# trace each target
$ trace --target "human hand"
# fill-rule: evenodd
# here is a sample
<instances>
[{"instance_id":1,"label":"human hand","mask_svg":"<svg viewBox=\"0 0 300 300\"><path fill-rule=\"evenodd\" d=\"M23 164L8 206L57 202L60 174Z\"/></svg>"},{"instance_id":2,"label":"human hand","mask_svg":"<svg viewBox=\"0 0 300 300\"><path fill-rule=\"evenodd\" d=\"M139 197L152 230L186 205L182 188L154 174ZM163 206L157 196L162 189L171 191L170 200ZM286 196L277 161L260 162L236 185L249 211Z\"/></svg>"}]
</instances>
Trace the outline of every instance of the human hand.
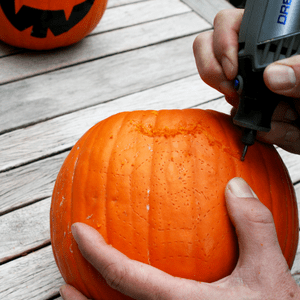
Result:
<instances>
[{"instance_id":1,"label":"human hand","mask_svg":"<svg viewBox=\"0 0 300 300\"><path fill-rule=\"evenodd\" d=\"M227 209L230 217L236 229L239 243L240 254L236 268L231 275L211 284L174 277L146 264L131 260L123 254L106 243L100 234L93 228L81 223L75 223L72 227L72 233L83 255L101 274L111 287L135 299L178 299L201 300L208 299L213 300L230 299L234 300L251 299L259 300L266 299L286 299L300 299L300 289L292 277L285 259L282 254L278 241L272 215L268 209L260 202L246 183L240 178L234 178L228 184L225 192ZM68 284L61 288L61 293L64 300L86 300L88 299Z\"/></svg>"},{"instance_id":2,"label":"human hand","mask_svg":"<svg viewBox=\"0 0 300 300\"><path fill-rule=\"evenodd\" d=\"M232 9L219 12L216 17L214 23L214 31L210 31L199 34L195 40L193 47L196 63L200 76L207 84L216 89L225 95L226 100L236 108L238 107L239 97L233 86L233 79L237 76L238 70L238 36L244 10L242 9ZM265 142L275 144L290 152L300 154L300 129L294 125L294 121L300 117L300 76L300 56L298 55L287 59L281 60L269 65L265 70L264 75L264 80L267 87L274 92L280 94L293 98L295 98L293 107L283 102L279 104L273 115L271 127L271 131L267 133L258 131L257 138ZM236 109L233 109L232 114L235 114Z\"/></svg>"}]
</instances>

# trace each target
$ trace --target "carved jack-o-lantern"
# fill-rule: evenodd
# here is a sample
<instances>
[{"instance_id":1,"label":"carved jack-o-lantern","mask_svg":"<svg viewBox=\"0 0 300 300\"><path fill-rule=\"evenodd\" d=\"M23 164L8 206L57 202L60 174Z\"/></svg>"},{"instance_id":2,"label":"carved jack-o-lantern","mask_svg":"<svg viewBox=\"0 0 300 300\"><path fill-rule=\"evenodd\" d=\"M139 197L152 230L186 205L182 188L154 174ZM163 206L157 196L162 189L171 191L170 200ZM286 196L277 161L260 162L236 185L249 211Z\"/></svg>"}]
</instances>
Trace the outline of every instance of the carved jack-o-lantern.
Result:
<instances>
[{"instance_id":1,"label":"carved jack-o-lantern","mask_svg":"<svg viewBox=\"0 0 300 300\"><path fill-rule=\"evenodd\" d=\"M11 45L24 48L40 50L49 49L65 46L75 43L82 39L94 29L100 20L106 8L107 0L15 0L0 0L0 39L5 42Z\"/></svg>"}]
</instances>

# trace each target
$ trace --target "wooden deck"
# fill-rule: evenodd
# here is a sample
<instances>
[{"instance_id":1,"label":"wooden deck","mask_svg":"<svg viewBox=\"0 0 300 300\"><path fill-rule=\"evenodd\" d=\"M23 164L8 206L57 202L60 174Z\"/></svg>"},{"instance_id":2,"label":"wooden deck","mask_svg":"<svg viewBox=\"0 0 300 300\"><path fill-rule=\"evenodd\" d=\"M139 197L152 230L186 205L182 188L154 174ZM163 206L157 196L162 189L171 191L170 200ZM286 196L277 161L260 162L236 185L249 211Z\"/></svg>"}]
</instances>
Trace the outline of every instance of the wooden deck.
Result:
<instances>
[{"instance_id":1,"label":"wooden deck","mask_svg":"<svg viewBox=\"0 0 300 300\"><path fill-rule=\"evenodd\" d=\"M61 299L58 290L64 282L55 264L51 249L49 229L49 211L52 191L57 174L64 159L74 144L86 130L101 120L120 111L141 109L186 108L195 107L208 108L228 113L230 109L222 95L202 82L197 72L192 51L192 43L199 32L212 29L212 22L217 10L231 6L223 0L143 0L109 0L108 7L102 20L92 34L76 45L59 50L44 52L31 52L14 48L0 43L0 193L0 299L7 300ZM279 150L289 170L300 200L300 157ZM300 253L298 253L292 272L299 283Z\"/></svg>"}]
</instances>

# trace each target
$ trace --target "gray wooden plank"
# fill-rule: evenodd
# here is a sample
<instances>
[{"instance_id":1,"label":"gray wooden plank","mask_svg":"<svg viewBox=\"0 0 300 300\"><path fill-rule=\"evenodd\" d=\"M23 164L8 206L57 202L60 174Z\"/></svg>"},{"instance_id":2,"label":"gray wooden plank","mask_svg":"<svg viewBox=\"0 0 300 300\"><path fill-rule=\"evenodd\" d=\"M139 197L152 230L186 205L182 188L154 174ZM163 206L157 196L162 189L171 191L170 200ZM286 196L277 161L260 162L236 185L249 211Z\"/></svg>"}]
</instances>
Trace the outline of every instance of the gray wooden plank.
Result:
<instances>
[{"instance_id":1,"label":"gray wooden plank","mask_svg":"<svg viewBox=\"0 0 300 300\"><path fill-rule=\"evenodd\" d=\"M108 0L107 7L108 8L119 6L127 5L129 4L142 2L151 1L156 1L154 0Z\"/></svg>"},{"instance_id":2,"label":"gray wooden plank","mask_svg":"<svg viewBox=\"0 0 300 300\"><path fill-rule=\"evenodd\" d=\"M10 260L17 256L23 255L27 252L50 242L50 233L49 226L50 222L49 215L51 199L47 197L47 199L15 211L0 217L0 263Z\"/></svg>"},{"instance_id":3,"label":"gray wooden plank","mask_svg":"<svg viewBox=\"0 0 300 300\"><path fill-rule=\"evenodd\" d=\"M190 13L155 21L140 25L92 36L73 46L67 47L60 51L32 52L28 52L6 57L0 60L0 67L2 71L0 74L0 84L2 84L28 77L48 72L92 60L142 47L153 44L191 34L210 28L208 24L194 13Z\"/></svg>"},{"instance_id":4,"label":"gray wooden plank","mask_svg":"<svg viewBox=\"0 0 300 300\"><path fill-rule=\"evenodd\" d=\"M3 57L14 54L24 52L24 50L16 47L11 46L1 41L0 42L0 60Z\"/></svg>"},{"instance_id":5,"label":"gray wooden plank","mask_svg":"<svg viewBox=\"0 0 300 300\"><path fill-rule=\"evenodd\" d=\"M107 9L101 20L97 26L92 33L92 35L103 32L114 30L131 26L144 23L155 20L162 19L168 17L173 16L191 11L191 8L186 5L178 0L162 0L158 1L152 0L150 1L145 1L134 3L130 5L121 6L111 9Z\"/></svg>"},{"instance_id":6,"label":"gray wooden plank","mask_svg":"<svg viewBox=\"0 0 300 300\"><path fill-rule=\"evenodd\" d=\"M138 3L145 2L149 2L154 0L109 0L107 4L107 9L101 21L102 22L104 17L105 17L110 8L114 8L119 6L123 6L125 5ZM15 47L8 45L1 41L0 42L0 58L3 57L10 55L15 54L22 52L28 52L28 50Z\"/></svg>"},{"instance_id":7,"label":"gray wooden plank","mask_svg":"<svg viewBox=\"0 0 300 300\"><path fill-rule=\"evenodd\" d=\"M49 198L38 202L34 204L7 214L0 217L0 238L1 242L0 249L0 262L5 261L8 257L12 257L22 253L30 251L33 248L43 245L49 241L48 224L50 201L50 197L52 193L53 183L60 168L64 157L60 155L59 159L52 157L43 162L39 162L32 164L36 166L32 170L34 177L40 177L37 181L30 184L33 190L38 190L40 185L48 191ZM207 102L203 101L201 105L196 105L197 108L206 109L211 109L225 113L229 112L230 107L223 98ZM186 101L177 101L175 105L170 102L168 106L157 108L184 108L189 107L192 102ZM45 170L50 168L54 170L51 180L43 177L43 172L38 171L37 166L40 166ZM150 109L156 109L156 103L160 103L161 98L167 97L163 91L160 98L145 108ZM25 176L28 165L17 169ZM295 185L298 198L300 201L300 184ZM20 191L16 191L12 200L20 195ZM79 139L73 134L73 144ZM186 86L182 86L182 93L186 90ZM193 97L197 98L197 94L196 89ZM174 94L181 90L175 89ZM34 227L35 231L33 235L31 232ZM82 118L91 117L91 114ZM97 113L101 111L104 111L101 108ZM168 96L172 99L172 94ZM78 129L74 127L74 132ZM151 93L147 94L150 98ZM33 192L30 196L34 197ZM78 120L78 116L74 119ZM14 179L7 176L12 180Z\"/></svg>"},{"instance_id":8,"label":"gray wooden plank","mask_svg":"<svg viewBox=\"0 0 300 300\"><path fill-rule=\"evenodd\" d=\"M64 284L64 282L55 264L50 245L45 248L30 254L27 256L8 263L4 265L0 266L0 279L2 283L0 286L0 295L1 299L12 300L18 299L19 300L29 300L27 299L36 300L43 300L58 294L59 287ZM296 271L293 275L299 285L299 276Z\"/></svg>"},{"instance_id":9,"label":"gray wooden plank","mask_svg":"<svg viewBox=\"0 0 300 300\"><path fill-rule=\"evenodd\" d=\"M111 41L118 41L118 45L124 39L116 38L121 36L125 38L125 40L130 41L130 35L125 30L116 32L114 35L110 34L101 35L97 37L96 42L88 42L89 51L85 51L80 47L77 48L77 44L66 48L48 51L25 51L25 53L19 49L20 54L0 59L0 67L8 72L1 72L0 81L1 84L24 77L29 76L63 67L98 57L96 53L91 54L91 49L95 48L94 43L99 47L99 44L107 44L111 36ZM107 10L99 24L92 33L92 35L140 24L177 15L191 11L191 9L178 0L163 0L161 1L144 1ZM100 49L99 57L110 54L112 52L102 53ZM15 70L10 69L12 65L19 65ZM71 61L76 57L76 61ZM73 51L74 46L75 50ZM0 47L1 50L1 42Z\"/></svg>"},{"instance_id":10,"label":"gray wooden plank","mask_svg":"<svg viewBox=\"0 0 300 300\"><path fill-rule=\"evenodd\" d=\"M300 221L300 182L296 182L298 183L294 183L294 186L297 200L298 208L298 216ZM299 255L299 269L298 271L300 272L300 252ZM298 247L299 252L300 251L300 247ZM299 166L298 171L300 168ZM300 275L300 273L298 274ZM300 225L299 226L300 228ZM300 241L299 242L300 244Z\"/></svg>"},{"instance_id":11,"label":"gray wooden plank","mask_svg":"<svg viewBox=\"0 0 300 300\"><path fill-rule=\"evenodd\" d=\"M48 191L48 198L35 203L0 216L0 263L48 243L50 239L49 224L50 198L57 174L67 153L54 157L34 163L31 168L32 178L37 178L36 182L30 181L23 185L22 193L19 189L12 193L11 202L18 201L19 196L22 199L30 197L35 198L34 193L29 192L27 196L27 192L31 186L33 191L38 190L40 187ZM172 108L185 108L196 102L188 100L182 101L178 100L172 104L173 97L177 92L186 93L185 85L180 88L174 89L174 95L167 95L164 91L168 90L166 87L157 90L156 92L161 94L149 106L147 102L141 109ZM204 109L208 108L224 112L227 110L226 101L219 99L205 104L196 106ZM8 179L14 181L12 175L16 175L15 171L20 170L22 176L17 179L19 183L22 178L26 181L25 176L29 169L29 165L6 173L8 173ZM81 137L76 134L78 130L69 123L69 127L75 130L69 135L72 139L72 145ZM88 115L80 114L83 119L95 118L91 116L91 109L87 109ZM105 110L105 106L100 109L93 108L95 115L103 114L103 110ZM194 87L193 97L199 104L199 94ZM79 117L79 112L73 114L73 120L78 123ZM51 177L43 172L48 169L53 170ZM170 101L168 105L160 100L169 97ZM154 91L148 92L148 98L152 96ZM134 100L141 98L137 94ZM218 96L218 93L209 88L213 92ZM160 108L156 103L162 103ZM71 122L67 118L64 122ZM172 84L167 86L172 89ZM124 102L130 97L125 97ZM202 102L206 102L203 96ZM89 130L88 126L84 131ZM42 170L38 170L39 165ZM196 86L196 83L190 87ZM130 103L137 103L135 101Z\"/></svg>"},{"instance_id":12,"label":"gray wooden plank","mask_svg":"<svg viewBox=\"0 0 300 300\"><path fill-rule=\"evenodd\" d=\"M47 246L47 247L2 265L0 265L0 299L11 300L45 300L58 294L59 287L64 284L64 282L56 265L53 256L51 246Z\"/></svg>"},{"instance_id":13,"label":"gray wooden plank","mask_svg":"<svg viewBox=\"0 0 300 300\"><path fill-rule=\"evenodd\" d=\"M207 21L212 25L213 25L214 19L217 13L222 10L225 9L230 9L235 8L235 7L225 0L215 0L211 1L207 0L180 0L189 6L203 18Z\"/></svg>"},{"instance_id":14,"label":"gray wooden plank","mask_svg":"<svg viewBox=\"0 0 300 300\"><path fill-rule=\"evenodd\" d=\"M42 115L49 107L52 113L59 112L62 105L64 112L71 110L77 110L86 106L103 102L169 82L197 73L191 47L195 36L190 36L185 38L138 50L125 53L111 57L44 75L19 82L11 86L7 85L1 87L3 107L3 118L10 116L15 123L26 114L29 120L34 116ZM51 130L46 127L50 124L45 122L40 132L33 126L18 130L11 133L0 135L0 149L2 157L0 164L0 170L4 170L23 163L25 155L29 150L36 149L35 154L31 159L36 159L50 154L43 153ZM62 140L53 142L57 144L50 152L54 153L70 146L69 142ZM66 136L71 128L56 127L54 134L61 132ZM20 103L16 103L15 109L9 108L10 98L19 99ZM29 97L28 107L22 106L22 99ZM12 143L8 141L18 134L20 139ZM58 118L49 122L57 123ZM12 146L18 144L17 148ZM19 161L18 155L22 157ZM48 90L50 85L52 89ZM106 70L101 72L98 70Z\"/></svg>"},{"instance_id":15,"label":"gray wooden plank","mask_svg":"<svg viewBox=\"0 0 300 300\"><path fill-rule=\"evenodd\" d=\"M96 123L112 114L122 111L130 110L143 109L183 108L187 105L194 106L199 103L221 96L221 94L203 83L197 75L190 78L175 81L169 85L162 85L154 89L134 94L109 102L66 115L29 127L5 134L0 136L0 150L2 158L0 162L0 168L2 171L20 165L63 151L73 146L75 142L85 131ZM188 67L188 61L186 55L181 55L186 63L182 63L185 71ZM4 190L3 197L9 193L8 190ZM195 70L190 73L197 73ZM21 201L26 201L23 197ZM166 74L165 78L170 75ZM166 69L170 70L171 67Z\"/></svg>"},{"instance_id":16,"label":"gray wooden plank","mask_svg":"<svg viewBox=\"0 0 300 300\"><path fill-rule=\"evenodd\" d=\"M150 109L159 109L168 108L168 109L192 107L198 104L220 97L222 94L211 88L202 81L197 74L186 78L150 89L118 99L113 102L104 103L97 106L62 117L66 120L61 122L66 124L70 122L68 126L73 127L72 120L79 123L82 128L80 132L88 129L88 125L84 119L93 120L96 122L105 117L123 110ZM63 161L68 153L63 153L6 172L0 173L0 181L2 187L0 191L0 215L15 208L26 205L39 199L51 196L53 186L56 176ZM79 137L79 134L74 136L72 146ZM47 131L51 129L51 125L57 122L49 124L45 127ZM225 106L220 103L218 108Z\"/></svg>"},{"instance_id":17,"label":"gray wooden plank","mask_svg":"<svg viewBox=\"0 0 300 300\"><path fill-rule=\"evenodd\" d=\"M47 299L48 297L56 294L63 281L58 272L54 264L53 258L48 251L50 247L47 247L29 255L0 266L0 280L2 275L5 280L5 288L0 286L0 296L5 296L5 299L30 299L43 299ZM202 105L195 105L198 107L210 109L214 109L219 111L228 112L230 108L222 97L221 99L215 101L207 102ZM300 270L297 264L299 254L292 270L296 280ZM40 219L47 218L45 214L49 214L47 209L43 209L38 215ZM19 239L17 238L14 242L14 247L19 247L19 251L23 250L21 243L18 244ZM25 235L28 239L21 242L24 244L30 245L30 235ZM40 277L45 277L45 281L36 280L35 274L38 273ZM27 288L24 296L19 294L25 284ZM43 201L48 201L47 205L49 205L49 199L47 199L35 204L36 207L42 205ZM5 218L12 218L14 213L10 213ZM32 228L36 228L38 230L39 226L35 226L32 223ZM186 86L182 86L182 91L186 91ZM45 250L49 254L45 256ZM49 267L51 271L49 275L48 271ZM20 216L25 215L20 212ZM26 223L24 227L29 227ZM38 294L41 298L36 298ZM299 183L296 187L300 187ZM35 222L39 222L37 218ZM21 219L19 223L23 223ZM196 86L196 83L191 86ZM30 209L32 206L25 209ZM43 243L42 239L40 242Z\"/></svg>"},{"instance_id":18,"label":"gray wooden plank","mask_svg":"<svg viewBox=\"0 0 300 300\"><path fill-rule=\"evenodd\" d=\"M61 122L67 126L72 127L72 122L78 120L78 126L83 128L79 132L87 130L89 125L85 123L84 119L92 120L96 123L100 119L123 110L146 109L179 108L191 107L204 102L221 96L221 94L207 86L197 75L196 75L173 82L121 98L110 103L101 104L92 108L87 111L77 112L62 118ZM14 170L0 174L0 181L2 184L2 188L0 192L0 214L4 212L51 195L52 188L56 175L63 160L67 153L63 154L30 164ZM278 150L289 170L293 182L299 181L300 157L279 149ZM224 100L219 102L218 110L229 114L231 106ZM198 107L205 109L211 108L211 103L207 103ZM57 122L50 122L45 128L52 131L51 126ZM72 146L79 134L74 136ZM32 150L29 147L29 154ZM52 140L50 136L47 140ZM42 130L37 129L38 132Z\"/></svg>"},{"instance_id":19,"label":"gray wooden plank","mask_svg":"<svg viewBox=\"0 0 300 300\"><path fill-rule=\"evenodd\" d=\"M288 169L293 182L297 182L300 181L300 171L299 173L300 167L300 155L290 153L278 147L277 146L277 150L281 156L284 162Z\"/></svg>"},{"instance_id":20,"label":"gray wooden plank","mask_svg":"<svg viewBox=\"0 0 300 300\"><path fill-rule=\"evenodd\" d=\"M59 287L64 283L55 265L50 246L44 248L28 255L17 259L0 266L0 280L2 284L0 286L0 299L46 299L57 294ZM300 252L298 252L294 265L291 272L299 285L300 259ZM38 214L40 219L46 218L45 210ZM44 200L45 204L49 205L49 200ZM37 230L39 230L39 227L31 227ZM20 245L15 244L14 246L20 247ZM28 244L28 241L22 241ZM31 238L28 235L27 238Z\"/></svg>"},{"instance_id":21,"label":"gray wooden plank","mask_svg":"<svg viewBox=\"0 0 300 300\"><path fill-rule=\"evenodd\" d=\"M191 75L190 69L195 70L195 64L191 48L195 36L178 41L174 41L174 49L170 49L169 56L166 52L172 44L167 43L145 48L140 50L109 57L68 68L0 86L1 99L0 124L0 133L9 130L36 122L98 103L110 100L125 93L135 92L138 86L148 87L161 83L151 77L157 76L162 77L171 71L163 70L170 67L173 71L180 62L188 60L186 67L181 76ZM69 53L68 63L77 61L79 53L86 52L86 58L112 53L125 51L127 49L137 48L182 36L191 34L203 29L203 21L191 13L144 24L145 25L123 29L130 32L130 36L123 36L121 41L116 31L109 33L116 35L112 42L112 36L107 37L107 44L103 38L96 43L90 38L72 48L72 54ZM27 64L21 59L12 60L5 67L9 76L18 76L15 72L19 69L20 74L29 72L26 66L30 69L48 69L43 62L48 59L42 55L36 62L32 68L28 65L34 63L29 59ZM64 52L61 57L54 55L53 59L57 60L58 64L62 63L66 57ZM143 52L148 54L142 58ZM178 56L186 55L186 59ZM183 46L185 48L183 52L181 50ZM156 74L152 74L155 68ZM9 69L14 70L9 73ZM176 77L180 76L179 72Z\"/></svg>"},{"instance_id":22,"label":"gray wooden plank","mask_svg":"<svg viewBox=\"0 0 300 300\"><path fill-rule=\"evenodd\" d=\"M32 163L16 169L14 169L8 172L0 173L0 180L1 184L0 195L0 216L12 210L51 196L55 180L58 172L68 152L64 152L64 153ZM1 217L0 222L1 224Z\"/></svg>"}]
</instances>

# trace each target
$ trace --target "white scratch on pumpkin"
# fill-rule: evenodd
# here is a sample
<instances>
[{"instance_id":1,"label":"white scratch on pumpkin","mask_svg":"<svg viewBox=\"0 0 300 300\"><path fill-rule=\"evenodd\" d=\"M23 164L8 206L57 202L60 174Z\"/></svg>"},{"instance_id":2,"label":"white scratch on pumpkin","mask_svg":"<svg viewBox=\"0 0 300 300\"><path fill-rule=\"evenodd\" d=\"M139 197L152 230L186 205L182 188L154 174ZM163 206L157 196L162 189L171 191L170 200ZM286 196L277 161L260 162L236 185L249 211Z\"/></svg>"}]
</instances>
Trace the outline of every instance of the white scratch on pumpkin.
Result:
<instances>
[{"instance_id":1,"label":"white scratch on pumpkin","mask_svg":"<svg viewBox=\"0 0 300 300\"><path fill-rule=\"evenodd\" d=\"M87 220L92 218L93 214L92 214L86 218Z\"/></svg>"},{"instance_id":2,"label":"white scratch on pumpkin","mask_svg":"<svg viewBox=\"0 0 300 300\"><path fill-rule=\"evenodd\" d=\"M62 201L60 202L60 206L62 206L64 202L65 198L66 197L62 196Z\"/></svg>"}]
</instances>

